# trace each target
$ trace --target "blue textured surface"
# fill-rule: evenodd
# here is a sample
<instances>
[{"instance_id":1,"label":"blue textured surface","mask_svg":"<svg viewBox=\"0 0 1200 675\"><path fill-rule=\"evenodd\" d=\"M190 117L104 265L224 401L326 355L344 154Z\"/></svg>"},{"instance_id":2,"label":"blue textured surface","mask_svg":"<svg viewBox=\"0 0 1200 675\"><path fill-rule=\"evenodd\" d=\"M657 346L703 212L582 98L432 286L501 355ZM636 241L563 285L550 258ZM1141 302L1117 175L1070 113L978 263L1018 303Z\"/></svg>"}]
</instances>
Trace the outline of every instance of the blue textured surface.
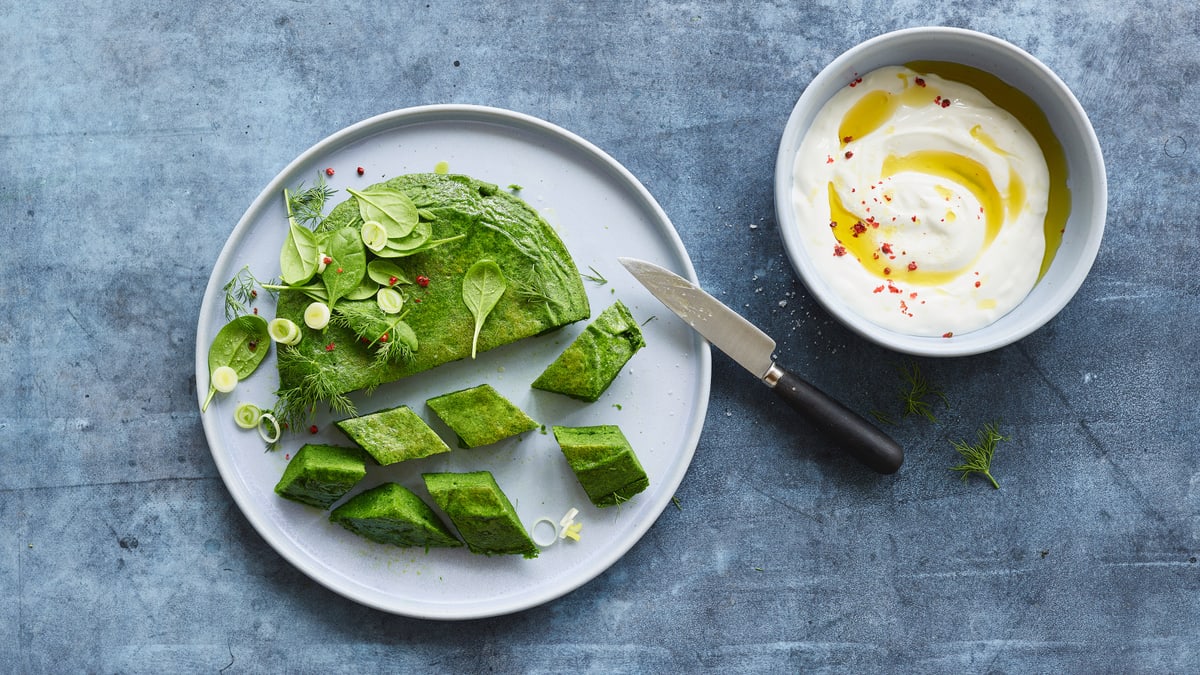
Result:
<instances>
[{"instance_id":1,"label":"blue textured surface","mask_svg":"<svg viewBox=\"0 0 1200 675\"><path fill-rule=\"evenodd\" d=\"M1195 671L1200 669L1200 390L1195 192L1200 180L1200 11L1194 3L851 2L834 3L390 3L311 5L306 3L0 3L0 194L6 270L0 277L0 534L0 670L123 672L418 669L558 671ZM211 266L235 222L258 192L291 158L336 129L389 109L439 102L485 103L545 118L594 142L640 177L673 219L705 285L778 338L780 359L861 411L893 405L900 357L862 342L835 323L809 298L787 264L773 215L772 172L777 141L792 106L811 77L845 48L888 29L927 24L962 26L1000 35L1038 56L1069 84L1091 116L1108 161L1109 224L1096 266L1074 301L1051 323L1015 346L982 356L919 363L954 404L933 425L910 418L892 429L910 450L899 475L879 478L834 458L830 447L721 355L714 355L714 389L703 437L674 507L608 572L562 599L516 615L453 625L402 618L364 608L324 589L279 558L247 524L217 475L200 428L192 369L197 309ZM956 480L950 443L994 418L1011 434L993 465L1003 489Z\"/></svg>"}]
</instances>

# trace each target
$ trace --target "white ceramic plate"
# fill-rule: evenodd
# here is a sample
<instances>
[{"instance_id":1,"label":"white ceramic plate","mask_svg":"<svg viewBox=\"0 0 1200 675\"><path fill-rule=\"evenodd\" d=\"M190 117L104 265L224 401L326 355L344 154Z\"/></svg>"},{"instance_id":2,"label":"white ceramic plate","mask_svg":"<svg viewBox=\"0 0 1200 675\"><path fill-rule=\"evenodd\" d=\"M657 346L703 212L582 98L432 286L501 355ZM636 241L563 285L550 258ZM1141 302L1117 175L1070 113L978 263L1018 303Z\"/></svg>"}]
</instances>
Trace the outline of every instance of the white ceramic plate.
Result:
<instances>
[{"instance_id":1,"label":"white ceramic plate","mask_svg":"<svg viewBox=\"0 0 1200 675\"><path fill-rule=\"evenodd\" d=\"M593 508L573 476L551 434L536 431L496 444L369 470L367 477L352 493L391 479L426 497L421 472L490 470L528 529L542 516L557 521L570 507L580 509L581 541L559 540L534 559L474 555L463 549L425 551L375 544L329 523L326 512L281 499L272 492L288 460L305 441L348 444L325 411L316 418L317 432L286 435L280 451L268 453L257 435L233 424L233 410L242 400L270 407L278 380L273 352L233 393L218 396L201 418L215 462L237 505L268 543L295 566L330 589L366 605L408 616L443 619L475 618L510 613L560 597L605 571L639 540L670 502L693 456L708 405L711 361L708 345L648 294L617 262L617 256L645 257L694 280L694 269L669 219L645 188L619 163L582 138L541 120L513 112L477 106L443 105L405 109L377 116L337 132L298 157L265 188L234 229L212 272L200 312L195 372L201 400L208 389L207 349L224 320L222 286L246 264L261 280L278 276L278 255L287 228L281 190L312 182L329 166L336 172L327 182L339 191L329 207L348 197L343 188L368 185L399 174L431 171L442 161L450 170L503 186L521 185L520 195L555 227L583 273L599 272L608 283L585 282L594 316L620 298L643 325L647 347L635 355L601 400L589 404L529 388L532 381L585 326L586 322L434 369L353 397L361 414L407 403L455 448L453 436L423 405L428 397L487 382L544 425L619 424L650 475L650 488L618 508ZM262 316L273 317L272 299L261 293L257 305ZM533 532L536 540L548 539L548 524Z\"/></svg>"}]
</instances>

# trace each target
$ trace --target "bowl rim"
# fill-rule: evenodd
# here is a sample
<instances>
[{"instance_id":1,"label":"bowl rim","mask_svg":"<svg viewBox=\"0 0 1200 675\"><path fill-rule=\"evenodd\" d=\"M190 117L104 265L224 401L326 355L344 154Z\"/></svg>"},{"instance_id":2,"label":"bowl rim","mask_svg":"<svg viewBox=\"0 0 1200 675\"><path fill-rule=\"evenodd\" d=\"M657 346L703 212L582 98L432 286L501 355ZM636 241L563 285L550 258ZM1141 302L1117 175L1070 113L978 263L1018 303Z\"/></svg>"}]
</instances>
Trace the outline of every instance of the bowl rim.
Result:
<instances>
[{"instance_id":1,"label":"bowl rim","mask_svg":"<svg viewBox=\"0 0 1200 675\"><path fill-rule=\"evenodd\" d=\"M894 351L917 356L949 357L974 355L1005 347L1031 334L1055 317L1072 299L1087 276L1098 254L1107 215L1107 177L1100 143L1086 111L1063 80L1036 57L1002 38L969 29L941 26L921 26L895 30L872 37L843 52L821 70L805 88L788 117L776 156L774 196L776 216L789 260L810 294L838 321L863 338ZM1057 105L1058 117L1071 120L1070 128L1078 145L1063 144L1068 162L1068 183L1073 189L1069 232L1079 231L1083 241L1072 247L1073 259L1060 262L1057 256L1051 267L1019 305L988 326L948 338L909 335L879 326L846 307L811 267L802 246L791 202L795 155L816 112L856 73L871 71L885 63L863 68L853 67L888 45L909 42L917 38L930 38L931 60L957 60L932 56L947 39L960 45L975 42L986 48L986 55L1008 58L1029 75L1040 79L1046 90L1041 98L1021 87L1054 122L1047 105ZM1076 225L1076 212L1087 212L1085 226ZM1031 311L1027 303L1032 299L1042 303ZM1063 130L1055 125L1055 134L1062 143ZM1090 188L1085 192L1078 188L1081 184Z\"/></svg>"}]
</instances>

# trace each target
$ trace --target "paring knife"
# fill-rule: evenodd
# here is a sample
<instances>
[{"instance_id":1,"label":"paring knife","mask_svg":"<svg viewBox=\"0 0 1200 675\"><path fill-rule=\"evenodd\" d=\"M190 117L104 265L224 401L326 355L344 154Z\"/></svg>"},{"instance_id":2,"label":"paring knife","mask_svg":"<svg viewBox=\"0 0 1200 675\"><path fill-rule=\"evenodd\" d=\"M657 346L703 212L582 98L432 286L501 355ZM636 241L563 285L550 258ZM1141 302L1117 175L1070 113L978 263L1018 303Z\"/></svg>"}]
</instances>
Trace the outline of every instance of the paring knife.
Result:
<instances>
[{"instance_id":1,"label":"paring knife","mask_svg":"<svg viewBox=\"0 0 1200 675\"><path fill-rule=\"evenodd\" d=\"M903 450L900 445L861 416L807 382L778 366L772 357L777 343L757 327L691 282L657 265L642 260L621 257L620 263L659 300L711 343L772 388L784 401L845 450L875 471L886 474L896 473L903 461Z\"/></svg>"}]
</instances>

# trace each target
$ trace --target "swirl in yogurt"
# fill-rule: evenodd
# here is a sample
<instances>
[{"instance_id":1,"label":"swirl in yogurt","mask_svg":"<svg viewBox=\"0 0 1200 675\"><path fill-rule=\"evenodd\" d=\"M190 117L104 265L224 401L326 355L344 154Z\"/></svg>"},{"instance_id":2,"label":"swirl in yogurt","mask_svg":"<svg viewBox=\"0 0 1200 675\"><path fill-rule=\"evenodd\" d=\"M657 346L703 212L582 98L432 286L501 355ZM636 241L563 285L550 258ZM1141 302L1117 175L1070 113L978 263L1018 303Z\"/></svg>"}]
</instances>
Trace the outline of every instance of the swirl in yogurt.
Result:
<instances>
[{"instance_id":1,"label":"swirl in yogurt","mask_svg":"<svg viewBox=\"0 0 1200 675\"><path fill-rule=\"evenodd\" d=\"M1015 116L970 85L898 66L877 69L844 87L822 107L805 137L796 158L793 200L807 251L815 270L838 298L867 320L903 334L944 337L985 327L1017 306L1038 282L1047 252L1047 216L1052 179L1040 142Z\"/></svg>"}]
</instances>

